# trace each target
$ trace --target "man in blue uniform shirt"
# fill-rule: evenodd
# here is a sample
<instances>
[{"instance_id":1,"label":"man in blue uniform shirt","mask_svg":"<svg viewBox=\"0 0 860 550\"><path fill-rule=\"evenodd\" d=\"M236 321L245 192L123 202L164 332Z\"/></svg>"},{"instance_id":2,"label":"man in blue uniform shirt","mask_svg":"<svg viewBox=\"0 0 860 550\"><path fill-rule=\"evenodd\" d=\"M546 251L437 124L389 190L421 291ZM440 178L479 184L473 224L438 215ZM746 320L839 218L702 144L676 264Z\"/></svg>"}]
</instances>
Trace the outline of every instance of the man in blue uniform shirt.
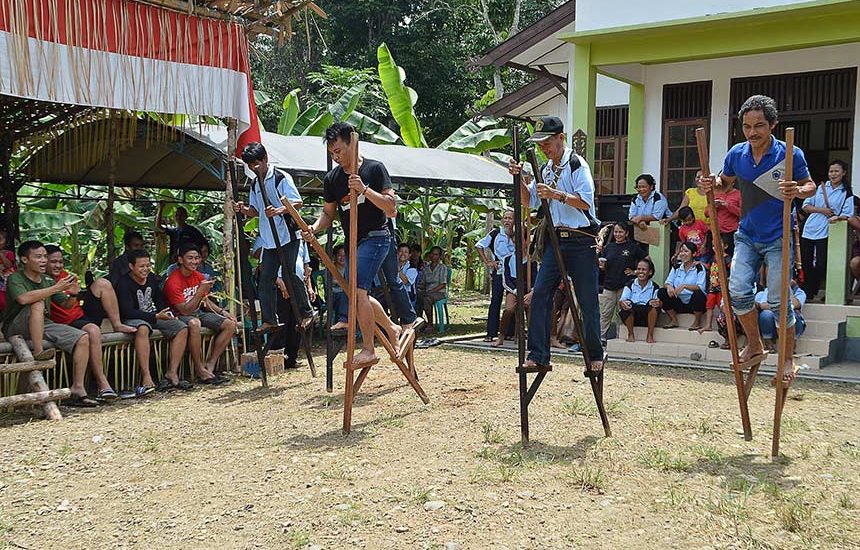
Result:
<instances>
[{"instance_id":1,"label":"man in blue uniform shirt","mask_svg":"<svg viewBox=\"0 0 860 550\"><path fill-rule=\"evenodd\" d=\"M780 306L782 263L781 255L783 202L812 196L817 188L810 176L803 151L795 146L793 153L793 181L785 181L786 144L771 135L777 124L778 113L775 101L767 96L755 95L745 101L739 112L746 141L733 146L727 154L721 174L717 177L712 174L700 181L703 191L726 192L737 184L742 194L742 209L739 229L735 236L735 248L729 286L732 305L747 337L747 344L740 354L741 367L746 368L762 361L764 354L755 306L753 286L763 263L767 266L768 303L771 310L777 311ZM787 330L786 382L790 383L794 376L793 354L795 335L794 330ZM787 327L792 328L796 320L791 307L787 309Z\"/></svg>"},{"instance_id":2,"label":"man in blue uniform shirt","mask_svg":"<svg viewBox=\"0 0 860 550\"><path fill-rule=\"evenodd\" d=\"M531 208L539 208L542 198L547 200L562 254L568 273L574 282L576 298L581 310L585 343L583 351L591 361L592 371L600 371L603 367L603 348L599 337L598 270L595 248L596 236L599 227L594 202L595 190L592 175L586 161L566 146L563 124L558 117L543 117L535 126L535 132L529 140L537 143L549 161L543 169L543 184L533 183L522 188L523 201L528 203ZM550 331L553 297L561 277L552 246L547 242L535 284L531 304L532 311L528 334L528 358L525 367L550 365ZM522 165L512 161L508 169L513 176L521 172Z\"/></svg>"}]
</instances>

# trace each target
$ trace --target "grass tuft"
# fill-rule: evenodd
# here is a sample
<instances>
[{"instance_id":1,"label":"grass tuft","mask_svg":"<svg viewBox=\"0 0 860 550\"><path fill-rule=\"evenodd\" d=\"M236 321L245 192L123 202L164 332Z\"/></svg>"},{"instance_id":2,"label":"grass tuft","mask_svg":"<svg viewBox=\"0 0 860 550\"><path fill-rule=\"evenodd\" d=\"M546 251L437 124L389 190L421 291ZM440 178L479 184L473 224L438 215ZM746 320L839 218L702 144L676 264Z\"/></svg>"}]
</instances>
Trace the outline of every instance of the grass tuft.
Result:
<instances>
[{"instance_id":1,"label":"grass tuft","mask_svg":"<svg viewBox=\"0 0 860 550\"><path fill-rule=\"evenodd\" d=\"M776 509L777 516L782 527L787 531L794 533L802 532L806 528L806 524L811 520L812 514L811 508L798 495L784 500Z\"/></svg>"},{"instance_id":2,"label":"grass tuft","mask_svg":"<svg viewBox=\"0 0 860 550\"><path fill-rule=\"evenodd\" d=\"M606 481L606 477L604 471L598 467L585 466L581 468L574 468L569 475L575 484L579 486L581 491L593 494L603 494L605 489Z\"/></svg>"},{"instance_id":3,"label":"grass tuft","mask_svg":"<svg viewBox=\"0 0 860 550\"><path fill-rule=\"evenodd\" d=\"M488 421L483 423L482 427L483 437L484 444L498 444L504 442L504 435L500 428L494 423Z\"/></svg>"}]
</instances>

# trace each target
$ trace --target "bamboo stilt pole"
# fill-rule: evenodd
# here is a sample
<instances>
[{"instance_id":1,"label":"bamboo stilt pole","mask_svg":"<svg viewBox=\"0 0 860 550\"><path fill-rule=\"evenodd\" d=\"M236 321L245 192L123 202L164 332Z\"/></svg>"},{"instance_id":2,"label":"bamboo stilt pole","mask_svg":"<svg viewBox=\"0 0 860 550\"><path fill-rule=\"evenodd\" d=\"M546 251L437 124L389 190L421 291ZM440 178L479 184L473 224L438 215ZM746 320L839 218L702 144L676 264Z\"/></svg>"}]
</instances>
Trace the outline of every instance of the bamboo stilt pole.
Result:
<instances>
[{"instance_id":1,"label":"bamboo stilt pole","mask_svg":"<svg viewBox=\"0 0 860 550\"><path fill-rule=\"evenodd\" d=\"M354 376L353 365L356 341L357 303L357 244L358 222L358 193L351 189L349 196L350 214L349 218L348 255L348 267L349 271L348 284L348 320L347 343L347 359L345 364L346 378L344 403L343 432L347 435L351 430L351 416L354 397L353 374ZM349 149L348 174L357 174L358 168L358 134L353 132L350 139ZM373 338L373 335L363 335L363 338Z\"/></svg>"},{"instance_id":2,"label":"bamboo stilt pole","mask_svg":"<svg viewBox=\"0 0 860 550\"><path fill-rule=\"evenodd\" d=\"M781 273L780 303L778 337L778 362L775 383L776 400L775 404L771 455L772 459L778 458L781 430L781 419L788 389L784 384L785 364L791 357L793 350L788 348L788 329L787 323L789 307L792 307L789 297L790 278L791 224L791 212L792 200L783 198L782 228ZM786 146L784 181L793 181L794 128L786 128L785 142Z\"/></svg>"},{"instance_id":3,"label":"bamboo stilt pole","mask_svg":"<svg viewBox=\"0 0 860 550\"><path fill-rule=\"evenodd\" d=\"M737 343L737 336L728 285L728 279L725 267L724 255L715 206L713 189L707 193L707 203L711 213L709 221L717 266L718 277L722 295L723 311L727 321L727 338L730 347L732 359L732 369L734 374L739 403L742 424L745 440L750 441L752 437L751 425L748 406L748 394L745 387L744 375L740 367L739 353ZM709 156L704 128L697 128L696 135L698 152L702 174L706 176L710 175Z\"/></svg>"}]
</instances>

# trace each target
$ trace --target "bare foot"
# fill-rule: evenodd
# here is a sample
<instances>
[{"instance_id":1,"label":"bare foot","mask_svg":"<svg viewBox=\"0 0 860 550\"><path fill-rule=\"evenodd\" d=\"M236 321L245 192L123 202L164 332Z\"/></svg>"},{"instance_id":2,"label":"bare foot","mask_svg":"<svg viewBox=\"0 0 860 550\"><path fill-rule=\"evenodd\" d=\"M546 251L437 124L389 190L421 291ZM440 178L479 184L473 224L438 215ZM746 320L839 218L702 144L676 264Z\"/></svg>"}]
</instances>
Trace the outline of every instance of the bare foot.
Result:
<instances>
[{"instance_id":1,"label":"bare foot","mask_svg":"<svg viewBox=\"0 0 860 550\"><path fill-rule=\"evenodd\" d=\"M402 331L401 327L393 323L385 332L392 347L395 355L399 355L399 342Z\"/></svg>"},{"instance_id":2,"label":"bare foot","mask_svg":"<svg viewBox=\"0 0 860 550\"><path fill-rule=\"evenodd\" d=\"M113 325L116 332L128 334L132 334L137 332L137 328L127 325L121 323L117 323L119 324Z\"/></svg>"},{"instance_id":3,"label":"bare foot","mask_svg":"<svg viewBox=\"0 0 860 550\"><path fill-rule=\"evenodd\" d=\"M343 321L340 321L331 326L331 330L343 330L348 328L348 323Z\"/></svg>"},{"instance_id":4,"label":"bare foot","mask_svg":"<svg viewBox=\"0 0 860 550\"><path fill-rule=\"evenodd\" d=\"M354 357L352 362L355 367L360 367L371 366L379 362L379 360L374 351L363 350Z\"/></svg>"},{"instance_id":5,"label":"bare foot","mask_svg":"<svg viewBox=\"0 0 860 550\"><path fill-rule=\"evenodd\" d=\"M603 362L602 360L600 361L591 361L590 364L590 370L593 372L598 372L602 371L603 367Z\"/></svg>"},{"instance_id":6,"label":"bare foot","mask_svg":"<svg viewBox=\"0 0 860 550\"><path fill-rule=\"evenodd\" d=\"M628 342L636 342L635 337L632 333L628 335L625 341Z\"/></svg>"},{"instance_id":7,"label":"bare foot","mask_svg":"<svg viewBox=\"0 0 860 550\"><path fill-rule=\"evenodd\" d=\"M500 338L496 340L491 344L495 347L499 347L503 346L504 342L505 341L501 338Z\"/></svg>"},{"instance_id":8,"label":"bare foot","mask_svg":"<svg viewBox=\"0 0 860 550\"><path fill-rule=\"evenodd\" d=\"M656 342L653 336L647 336L646 341L648 343L656 343Z\"/></svg>"},{"instance_id":9,"label":"bare foot","mask_svg":"<svg viewBox=\"0 0 860 550\"><path fill-rule=\"evenodd\" d=\"M709 332L713 331L713 329L709 327L702 327L698 329L698 331L701 335L704 332Z\"/></svg>"},{"instance_id":10,"label":"bare foot","mask_svg":"<svg viewBox=\"0 0 860 550\"><path fill-rule=\"evenodd\" d=\"M750 345L746 345L741 351L739 355L740 369L746 369L757 363L763 361L766 356L766 352L760 347L754 348Z\"/></svg>"},{"instance_id":11,"label":"bare foot","mask_svg":"<svg viewBox=\"0 0 860 550\"><path fill-rule=\"evenodd\" d=\"M783 372L783 388L785 389L789 387L796 377L798 372L800 369L799 365L795 365L792 361L787 361L785 365ZM771 384L775 386L776 384L776 376L772 379Z\"/></svg>"},{"instance_id":12,"label":"bare foot","mask_svg":"<svg viewBox=\"0 0 860 550\"><path fill-rule=\"evenodd\" d=\"M256 331L261 332L266 332L276 327L276 325L267 322L263 322L256 330Z\"/></svg>"},{"instance_id":13,"label":"bare foot","mask_svg":"<svg viewBox=\"0 0 860 550\"><path fill-rule=\"evenodd\" d=\"M551 347L565 349L568 347L561 343L558 339L554 338L551 341Z\"/></svg>"}]
</instances>

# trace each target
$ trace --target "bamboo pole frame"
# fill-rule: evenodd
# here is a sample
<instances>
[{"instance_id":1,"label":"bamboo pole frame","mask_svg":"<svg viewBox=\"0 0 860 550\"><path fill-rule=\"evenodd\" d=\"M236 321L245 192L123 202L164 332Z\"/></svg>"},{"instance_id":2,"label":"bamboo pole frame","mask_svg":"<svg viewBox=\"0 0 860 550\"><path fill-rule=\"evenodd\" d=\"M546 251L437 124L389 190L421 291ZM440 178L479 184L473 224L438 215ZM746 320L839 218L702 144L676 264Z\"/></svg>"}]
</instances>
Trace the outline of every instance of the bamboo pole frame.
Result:
<instances>
[{"instance_id":1,"label":"bamboo pole frame","mask_svg":"<svg viewBox=\"0 0 860 550\"><path fill-rule=\"evenodd\" d=\"M358 193L354 190L350 190L349 195L350 214L349 219L348 252L348 318L347 341L347 358L344 367L346 372L343 423L343 433L348 434L351 428L352 407L355 389L353 384L354 370L353 364L356 344L357 302L357 244L358 222ZM347 163L349 167L347 173L351 175L358 173L358 163L359 159L358 146L359 139L356 132L351 133ZM365 368L360 375L366 373Z\"/></svg>"}]
</instances>

